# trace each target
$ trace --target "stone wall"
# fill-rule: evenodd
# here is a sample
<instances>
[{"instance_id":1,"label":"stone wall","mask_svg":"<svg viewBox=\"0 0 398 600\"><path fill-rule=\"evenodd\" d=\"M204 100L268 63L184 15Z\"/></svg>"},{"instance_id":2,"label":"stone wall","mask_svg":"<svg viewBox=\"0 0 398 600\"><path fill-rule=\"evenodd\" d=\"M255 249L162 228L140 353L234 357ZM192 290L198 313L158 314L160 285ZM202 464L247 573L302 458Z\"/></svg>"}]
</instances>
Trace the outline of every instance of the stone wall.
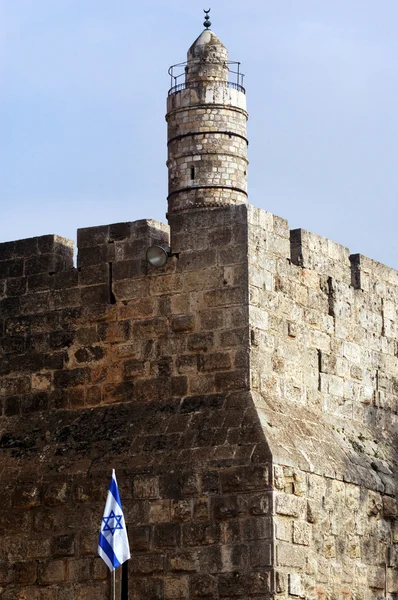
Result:
<instances>
[{"instance_id":1,"label":"stone wall","mask_svg":"<svg viewBox=\"0 0 398 600\"><path fill-rule=\"evenodd\" d=\"M291 232L284 220L249 205L172 213L169 228L153 221L140 221L79 230L77 264L74 268L70 241L53 236L0 244L0 453L1 459L0 560L0 591L4 600L99 599L110 596L106 567L96 555L98 531L112 467L116 469L129 530L132 558L129 563L130 593L133 599L232 598L264 600L269 597L350 598L396 597L397 589L398 532L396 495L397 465L397 398L398 364L396 335L397 273L319 236L300 230ZM154 269L144 258L149 245L170 241L174 253L163 269Z\"/></svg>"},{"instance_id":2,"label":"stone wall","mask_svg":"<svg viewBox=\"0 0 398 600\"><path fill-rule=\"evenodd\" d=\"M0 450L1 454L0 587L3 599L104 599L109 597L108 570L96 554L99 526L112 467L116 468L133 554L129 566L131 599L227 597L249 593L259 598L269 597L272 587L272 507L270 454L249 392L247 306L247 213L238 208L174 216L171 222L174 255L163 270L150 267L144 257L149 245L168 241L168 227L148 220L79 230L77 267L61 264L62 270L33 273L25 265L39 262L44 238L0 246L0 267L6 275L1 304ZM20 262L23 248L25 269L14 272L12 265Z\"/></svg>"},{"instance_id":3,"label":"stone wall","mask_svg":"<svg viewBox=\"0 0 398 600\"><path fill-rule=\"evenodd\" d=\"M252 388L255 402L273 456L276 594L311 598L351 598L394 597L398 592L397 502L398 428L397 406L398 362L396 335L398 292L398 272L358 255L350 256L348 249L333 242L302 230L289 231L287 221L249 206L249 265Z\"/></svg>"}]
</instances>

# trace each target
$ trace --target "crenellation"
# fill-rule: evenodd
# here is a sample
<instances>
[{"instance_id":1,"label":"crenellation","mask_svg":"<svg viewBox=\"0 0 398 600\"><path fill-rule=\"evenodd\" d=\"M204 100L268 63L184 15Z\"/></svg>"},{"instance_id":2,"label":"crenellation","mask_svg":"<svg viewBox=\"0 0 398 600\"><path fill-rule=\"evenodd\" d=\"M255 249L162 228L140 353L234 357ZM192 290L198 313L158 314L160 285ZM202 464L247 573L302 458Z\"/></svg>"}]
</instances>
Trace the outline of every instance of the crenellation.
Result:
<instances>
[{"instance_id":1,"label":"crenellation","mask_svg":"<svg viewBox=\"0 0 398 600\"><path fill-rule=\"evenodd\" d=\"M291 259L293 263L303 268L315 270L321 274L327 276L337 279L343 283L351 284L350 258L349 249L332 241L301 229L291 230Z\"/></svg>"},{"instance_id":2,"label":"crenellation","mask_svg":"<svg viewBox=\"0 0 398 600\"><path fill-rule=\"evenodd\" d=\"M73 266L73 242L59 236L53 235L44 236L8 242L0 244L0 278L20 278L35 274L46 273L54 273L66 270ZM20 280L21 287L24 288ZM12 287L12 283L8 284Z\"/></svg>"}]
</instances>

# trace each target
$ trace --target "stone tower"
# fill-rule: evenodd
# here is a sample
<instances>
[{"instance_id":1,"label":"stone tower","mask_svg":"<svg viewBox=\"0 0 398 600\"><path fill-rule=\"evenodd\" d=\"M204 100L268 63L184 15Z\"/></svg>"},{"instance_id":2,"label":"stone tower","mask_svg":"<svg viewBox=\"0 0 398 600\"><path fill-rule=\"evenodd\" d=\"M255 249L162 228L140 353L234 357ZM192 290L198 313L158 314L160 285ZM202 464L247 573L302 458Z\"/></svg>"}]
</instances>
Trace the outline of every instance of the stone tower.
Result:
<instances>
[{"instance_id":1,"label":"stone tower","mask_svg":"<svg viewBox=\"0 0 398 600\"><path fill-rule=\"evenodd\" d=\"M0 600L110 600L109 571L97 554L98 532L112 467L116 469L130 541L131 559L127 564L129 600L396 600L398 596L398 312L398 272L306 230L289 230L288 221L246 203L245 97L240 82L229 88L227 52L211 31L204 31L189 51L185 82L171 89L168 108L170 193L168 226L149 219L79 229L77 264L74 268L72 241L53 235L0 243ZM173 254L157 269L146 261L147 247L171 244Z\"/></svg>"},{"instance_id":2,"label":"stone tower","mask_svg":"<svg viewBox=\"0 0 398 600\"><path fill-rule=\"evenodd\" d=\"M188 50L187 62L170 68L173 85L169 92L167 104L169 185L168 204L169 214L193 208L241 204L247 202L247 147L246 126L247 118L245 90L241 84L243 77L235 68L238 63L229 63L227 49L212 31L205 29ZM181 74L186 80L178 84L179 76L174 76L177 67L185 69ZM236 82L229 81L229 76L236 77Z\"/></svg>"}]
</instances>

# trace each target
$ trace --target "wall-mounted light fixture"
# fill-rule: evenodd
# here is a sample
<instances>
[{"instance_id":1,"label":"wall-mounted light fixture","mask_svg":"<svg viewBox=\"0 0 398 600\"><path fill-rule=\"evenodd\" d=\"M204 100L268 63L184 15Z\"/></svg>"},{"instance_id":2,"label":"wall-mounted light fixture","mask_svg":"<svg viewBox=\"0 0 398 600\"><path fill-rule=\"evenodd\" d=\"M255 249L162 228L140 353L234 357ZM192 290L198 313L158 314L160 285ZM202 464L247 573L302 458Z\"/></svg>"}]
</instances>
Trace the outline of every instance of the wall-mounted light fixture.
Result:
<instances>
[{"instance_id":1,"label":"wall-mounted light fixture","mask_svg":"<svg viewBox=\"0 0 398 600\"><path fill-rule=\"evenodd\" d=\"M165 265L168 259L172 255L170 246L164 245L155 245L150 247L149 247L146 253L146 257L148 262L153 266L157 268L161 267Z\"/></svg>"}]
</instances>

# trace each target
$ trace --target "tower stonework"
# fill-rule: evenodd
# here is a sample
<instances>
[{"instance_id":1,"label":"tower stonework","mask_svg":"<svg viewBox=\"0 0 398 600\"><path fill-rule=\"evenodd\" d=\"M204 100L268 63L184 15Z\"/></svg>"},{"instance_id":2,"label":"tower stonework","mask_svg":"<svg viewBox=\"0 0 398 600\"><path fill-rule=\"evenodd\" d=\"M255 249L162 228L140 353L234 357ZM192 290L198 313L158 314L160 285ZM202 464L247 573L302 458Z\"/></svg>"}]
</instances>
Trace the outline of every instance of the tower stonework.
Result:
<instances>
[{"instance_id":1,"label":"tower stonework","mask_svg":"<svg viewBox=\"0 0 398 600\"><path fill-rule=\"evenodd\" d=\"M190 48L185 65L185 82L173 86L170 90L167 103L168 145L168 159L169 183L168 210L169 214L195 208L234 205L247 202L247 144L246 125L247 119L245 91L240 82L241 78L236 82L229 82L228 51L211 30L204 30Z\"/></svg>"},{"instance_id":2,"label":"tower stonework","mask_svg":"<svg viewBox=\"0 0 398 600\"><path fill-rule=\"evenodd\" d=\"M77 267L73 265L72 242L53 235L0 243L0 600L109 600L109 572L97 553L98 532L112 468L116 470L131 547L129 566L129 600L297 600L395 600L398 596L398 272L304 229L289 230L288 221L246 203L246 115L243 90L228 87L227 51L211 31L204 31L189 50L184 82L170 91L168 102L169 170L169 224L146 220L79 229ZM166 264L156 269L145 260L148 246L171 244L172 251Z\"/></svg>"}]
</instances>

